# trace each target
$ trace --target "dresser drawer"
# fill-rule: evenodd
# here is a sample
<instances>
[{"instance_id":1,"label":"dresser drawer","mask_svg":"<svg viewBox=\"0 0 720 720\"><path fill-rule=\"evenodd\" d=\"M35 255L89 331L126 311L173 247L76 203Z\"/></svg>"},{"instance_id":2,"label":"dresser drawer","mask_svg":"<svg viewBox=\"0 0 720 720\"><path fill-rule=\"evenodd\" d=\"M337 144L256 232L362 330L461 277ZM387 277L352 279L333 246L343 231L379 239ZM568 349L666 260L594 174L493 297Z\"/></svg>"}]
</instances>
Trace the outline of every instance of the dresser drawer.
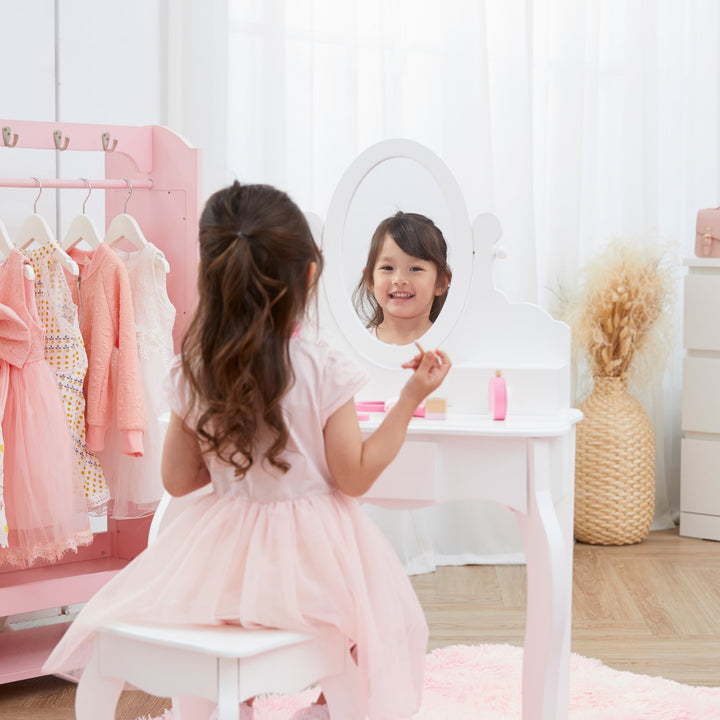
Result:
<instances>
[{"instance_id":1,"label":"dresser drawer","mask_svg":"<svg viewBox=\"0 0 720 720\"><path fill-rule=\"evenodd\" d=\"M720 358L687 356L684 360L683 365L682 404L682 417L681 422L683 430L693 432L720 433Z\"/></svg>"},{"instance_id":2,"label":"dresser drawer","mask_svg":"<svg viewBox=\"0 0 720 720\"><path fill-rule=\"evenodd\" d=\"M435 442L406 442L390 465L383 471L369 491L362 496L363 500L390 507L396 506L397 501L408 501L401 507L423 507L435 502L437 494L436 482L437 478L437 447Z\"/></svg>"},{"instance_id":3,"label":"dresser drawer","mask_svg":"<svg viewBox=\"0 0 720 720\"><path fill-rule=\"evenodd\" d=\"M681 512L720 516L720 439L712 440L685 438L681 442L681 496L680 506Z\"/></svg>"},{"instance_id":4,"label":"dresser drawer","mask_svg":"<svg viewBox=\"0 0 720 720\"><path fill-rule=\"evenodd\" d=\"M720 350L720 322L715 321L716 314L720 306L720 272L691 273L685 278L684 293L683 344L686 349L711 350Z\"/></svg>"}]
</instances>

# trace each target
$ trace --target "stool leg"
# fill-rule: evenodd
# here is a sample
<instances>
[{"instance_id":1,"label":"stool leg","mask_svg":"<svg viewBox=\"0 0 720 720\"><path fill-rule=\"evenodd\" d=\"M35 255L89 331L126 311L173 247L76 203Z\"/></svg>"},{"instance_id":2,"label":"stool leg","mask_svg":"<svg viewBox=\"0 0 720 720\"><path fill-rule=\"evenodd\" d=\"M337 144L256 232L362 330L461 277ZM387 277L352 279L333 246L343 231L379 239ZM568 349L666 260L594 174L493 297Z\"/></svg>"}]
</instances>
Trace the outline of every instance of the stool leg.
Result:
<instances>
[{"instance_id":1,"label":"stool leg","mask_svg":"<svg viewBox=\"0 0 720 720\"><path fill-rule=\"evenodd\" d=\"M76 691L75 706L77 720L115 720L115 712L117 703L125 683L122 679L101 676L96 649L94 650L92 656L81 677Z\"/></svg>"},{"instance_id":2,"label":"stool leg","mask_svg":"<svg viewBox=\"0 0 720 720\"><path fill-rule=\"evenodd\" d=\"M218 720L238 720L239 716L239 707L241 700L239 694L239 671L237 659L230 659L218 658Z\"/></svg>"},{"instance_id":3,"label":"stool leg","mask_svg":"<svg viewBox=\"0 0 720 720\"><path fill-rule=\"evenodd\" d=\"M320 683L327 702L330 720L366 720L366 698L361 683L360 674L350 649L348 647L344 672L341 674L323 678Z\"/></svg>"},{"instance_id":4,"label":"stool leg","mask_svg":"<svg viewBox=\"0 0 720 720\"><path fill-rule=\"evenodd\" d=\"M200 697L182 696L182 697L172 697L172 706L173 720L208 720L216 707L216 703L210 700Z\"/></svg>"}]
</instances>

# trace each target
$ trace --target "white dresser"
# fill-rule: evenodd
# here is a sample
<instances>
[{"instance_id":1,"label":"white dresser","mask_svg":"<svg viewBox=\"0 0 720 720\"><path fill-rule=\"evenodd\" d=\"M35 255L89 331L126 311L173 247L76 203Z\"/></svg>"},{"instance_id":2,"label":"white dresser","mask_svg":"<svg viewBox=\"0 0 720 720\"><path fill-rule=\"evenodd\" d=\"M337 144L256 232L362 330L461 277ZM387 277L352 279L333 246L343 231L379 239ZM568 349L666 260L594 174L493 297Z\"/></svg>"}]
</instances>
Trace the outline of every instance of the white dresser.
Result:
<instances>
[{"instance_id":1,"label":"white dresser","mask_svg":"<svg viewBox=\"0 0 720 720\"><path fill-rule=\"evenodd\" d=\"M682 402L682 421L681 476L680 535L720 541L720 258L687 258L684 264L689 268L684 283L684 316L683 345L686 351L683 366Z\"/></svg>"}]
</instances>

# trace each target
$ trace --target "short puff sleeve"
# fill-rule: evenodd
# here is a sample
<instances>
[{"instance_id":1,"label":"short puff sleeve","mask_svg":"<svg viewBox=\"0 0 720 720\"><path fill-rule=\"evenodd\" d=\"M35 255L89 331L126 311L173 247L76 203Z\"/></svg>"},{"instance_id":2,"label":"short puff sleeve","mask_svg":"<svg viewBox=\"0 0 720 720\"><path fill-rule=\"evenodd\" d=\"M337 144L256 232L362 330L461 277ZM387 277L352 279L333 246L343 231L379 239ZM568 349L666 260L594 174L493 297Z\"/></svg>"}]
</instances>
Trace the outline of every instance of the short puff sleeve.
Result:
<instances>
[{"instance_id":1,"label":"short puff sleeve","mask_svg":"<svg viewBox=\"0 0 720 720\"><path fill-rule=\"evenodd\" d=\"M2 344L1 348L0 359L5 361L11 365L22 367L30 355L31 349L31 332L29 328L13 309L6 305L0 303L0 340Z\"/></svg>"},{"instance_id":2,"label":"short puff sleeve","mask_svg":"<svg viewBox=\"0 0 720 720\"><path fill-rule=\"evenodd\" d=\"M172 412L184 420L187 413L190 402L190 398L188 384L183 372L181 356L177 355L173 359L170 365L168 373L166 377L164 388L165 398Z\"/></svg>"},{"instance_id":3,"label":"short puff sleeve","mask_svg":"<svg viewBox=\"0 0 720 720\"><path fill-rule=\"evenodd\" d=\"M320 419L323 429L329 417L352 398L368 381L370 377L368 372L353 361L343 352L328 348L324 360L319 390L320 396Z\"/></svg>"}]
</instances>

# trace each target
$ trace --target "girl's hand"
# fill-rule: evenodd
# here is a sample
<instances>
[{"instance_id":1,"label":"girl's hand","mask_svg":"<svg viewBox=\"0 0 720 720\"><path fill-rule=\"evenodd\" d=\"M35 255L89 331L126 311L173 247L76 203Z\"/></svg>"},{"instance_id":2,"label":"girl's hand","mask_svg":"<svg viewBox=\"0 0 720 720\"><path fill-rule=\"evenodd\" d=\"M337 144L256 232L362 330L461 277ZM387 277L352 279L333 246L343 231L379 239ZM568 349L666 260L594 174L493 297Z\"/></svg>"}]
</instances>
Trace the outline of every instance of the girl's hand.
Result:
<instances>
[{"instance_id":1,"label":"girl's hand","mask_svg":"<svg viewBox=\"0 0 720 720\"><path fill-rule=\"evenodd\" d=\"M417 370L423 357L425 353L421 352L414 356L411 360L406 362L401 365L402 368L407 369Z\"/></svg>"},{"instance_id":2,"label":"girl's hand","mask_svg":"<svg viewBox=\"0 0 720 720\"><path fill-rule=\"evenodd\" d=\"M420 352L409 361L402 364L401 367L405 369L410 369L417 370L423 358L427 353L418 345ZM451 364L447 354L439 350L437 350L430 354L435 355L437 364L442 365L446 363L449 365Z\"/></svg>"},{"instance_id":3,"label":"girl's hand","mask_svg":"<svg viewBox=\"0 0 720 720\"><path fill-rule=\"evenodd\" d=\"M401 393L409 393L419 403L440 386L450 370L451 364L449 357L442 351L436 350L422 353L415 356L409 361L402 364L403 368L414 370L414 374L409 378Z\"/></svg>"}]
</instances>

